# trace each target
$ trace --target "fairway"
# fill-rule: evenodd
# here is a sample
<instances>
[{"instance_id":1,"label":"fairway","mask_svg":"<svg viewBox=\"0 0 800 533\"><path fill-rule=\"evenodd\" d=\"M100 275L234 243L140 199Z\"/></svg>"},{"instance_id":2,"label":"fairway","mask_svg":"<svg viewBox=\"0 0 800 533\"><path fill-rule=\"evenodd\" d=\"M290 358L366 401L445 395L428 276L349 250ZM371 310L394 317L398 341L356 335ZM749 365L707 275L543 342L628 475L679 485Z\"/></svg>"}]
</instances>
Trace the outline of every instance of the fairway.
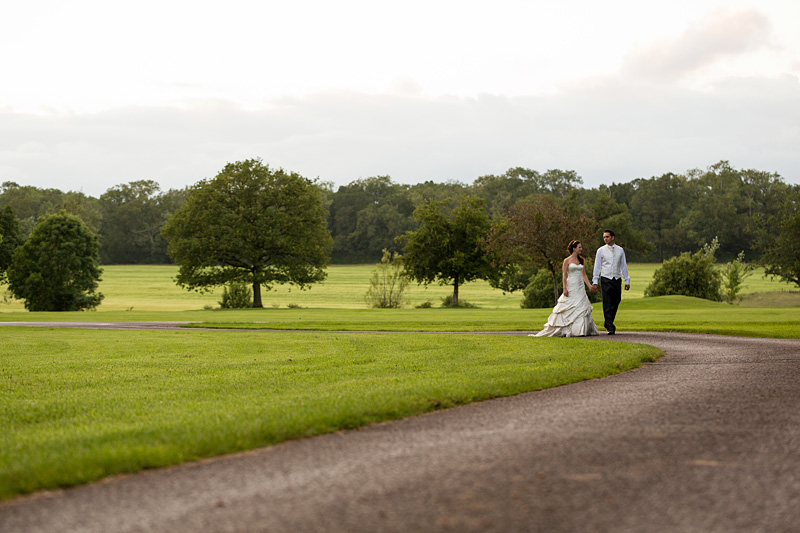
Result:
<instances>
[{"instance_id":1,"label":"fairway","mask_svg":"<svg viewBox=\"0 0 800 533\"><path fill-rule=\"evenodd\" d=\"M206 307L218 308L222 289L206 294L183 290L175 284L174 279L177 274L177 267L172 265L105 266L99 290L106 296L96 313L115 312L162 312L202 310ZM329 267L327 280L306 290L288 286L276 286L270 291L262 292L264 307L286 309L291 305L305 308L354 309L367 309L364 297L374 265L334 265ZM519 309L522 292L509 294L493 288L486 281L474 281L460 287L460 298L483 309ZM452 293L452 287L435 284L426 287L412 283L408 287L408 309L429 301L435 307L440 306L442 298ZM623 301L642 298L646 287L652 280L657 264L631 264L629 268L632 281L631 290L623 293ZM793 285L764 277L762 269L757 269L753 275L745 281L743 294L789 291L800 294ZM24 311L24 303L6 296L0 303L0 313Z\"/></svg>"}]
</instances>

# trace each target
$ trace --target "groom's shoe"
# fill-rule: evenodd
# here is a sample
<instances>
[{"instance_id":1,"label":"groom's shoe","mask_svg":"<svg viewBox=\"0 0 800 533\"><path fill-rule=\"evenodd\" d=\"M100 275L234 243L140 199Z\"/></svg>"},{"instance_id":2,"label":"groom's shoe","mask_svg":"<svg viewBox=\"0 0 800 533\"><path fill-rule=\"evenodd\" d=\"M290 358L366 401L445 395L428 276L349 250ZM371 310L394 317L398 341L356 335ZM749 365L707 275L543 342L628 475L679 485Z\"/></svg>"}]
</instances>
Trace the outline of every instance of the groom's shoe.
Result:
<instances>
[{"instance_id":1,"label":"groom's shoe","mask_svg":"<svg viewBox=\"0 0 800 533\"><path fill-rule=\"evenodd\" d=\"M613 335L615 334L615 330L610 330L606 333L609 335Z\"/></svg>"}]
</instances>

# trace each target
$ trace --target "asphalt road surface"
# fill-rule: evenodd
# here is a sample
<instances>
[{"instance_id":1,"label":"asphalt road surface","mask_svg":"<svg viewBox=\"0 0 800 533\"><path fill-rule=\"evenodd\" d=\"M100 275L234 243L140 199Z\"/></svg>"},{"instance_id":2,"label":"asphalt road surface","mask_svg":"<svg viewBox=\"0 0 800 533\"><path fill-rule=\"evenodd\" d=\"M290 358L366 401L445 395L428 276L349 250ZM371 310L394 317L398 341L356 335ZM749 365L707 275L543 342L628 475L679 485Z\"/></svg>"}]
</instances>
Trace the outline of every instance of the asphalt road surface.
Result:
<instances>
[{"instance_id":1,"label":"asphalt road surface","mask_svg":"<svg viewBox=\"0 0 800 533\"><path fill-rule=\"evenodd\" d=\"M705 335L619 332L615 337L601 336L592 342L620 341L649 343L667 353L657 362L620 375L452 409L181 466L118 477L79 488L41 493L0 504L0 532L266 532L609 531L655 532L664 531L800 531L800 340L755 339Z\"/></svg>"}]
</instances>

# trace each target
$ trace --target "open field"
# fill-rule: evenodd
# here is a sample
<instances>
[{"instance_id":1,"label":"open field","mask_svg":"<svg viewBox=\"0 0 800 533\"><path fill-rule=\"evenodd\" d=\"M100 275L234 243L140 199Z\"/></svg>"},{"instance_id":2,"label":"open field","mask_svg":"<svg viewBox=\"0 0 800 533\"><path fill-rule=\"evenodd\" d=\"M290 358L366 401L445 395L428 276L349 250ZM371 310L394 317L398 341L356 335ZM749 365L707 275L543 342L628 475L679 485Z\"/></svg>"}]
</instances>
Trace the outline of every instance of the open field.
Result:
<instances>
[{"instance_id":1,"label":"open field","mask_svg":"<svg viewBox=\"0 0 800 533\"><path fill-rule=\"evenodd\" d=\"M151 265L129 266L112 265L105 267L100 290L106 297L96 312L140 311L155 312L201 310L206 306L219 307L221 290L206 295L181 289L173 281L178 269L173 265ZM277 286L271 291L262 293L265 308L286 308L291 304L307 308L367 309L364 299L373 265L335 265L328 268L328 280L303 291L296 288ZM522 293L507 294L492 288L485 281L475 281L462 286L460 292L462 298L484 309L519 309ZM430 300L434 306L440 305L441 299L453 292L449 286L431 285L427 287L410 284L408 292L410 308ZM623 301L643 297L645 287L649 284L658 264L632 264L630 270L633 288L623 294ZM763 270L757 270L745 283L743 294L789 291L793 289L791 285L763 277ZM0 302L0 314L7 312L24 311L23 302L7 299ZM800 305L800 295L797 300L782 299L790 304ZM796 289L792 292L800 294Z\"/></svg>"},{"instance_id":2,"label":"open field","mask_svg":"<svg viewBox=\"0 0 800 533\"><path fill-rule=\"evenodd\" d=\"M658 349L624 343L603 343L582 339L534 339L516 336L454 336L390 334L339 334L182 331L172 332L105 331L10 328L2 329L0 391L0 499L37 490L88 482L110 475L163 466L401 417L480 400L546 388L624 371L659 357Z\"/></svg>"}]
</instances>

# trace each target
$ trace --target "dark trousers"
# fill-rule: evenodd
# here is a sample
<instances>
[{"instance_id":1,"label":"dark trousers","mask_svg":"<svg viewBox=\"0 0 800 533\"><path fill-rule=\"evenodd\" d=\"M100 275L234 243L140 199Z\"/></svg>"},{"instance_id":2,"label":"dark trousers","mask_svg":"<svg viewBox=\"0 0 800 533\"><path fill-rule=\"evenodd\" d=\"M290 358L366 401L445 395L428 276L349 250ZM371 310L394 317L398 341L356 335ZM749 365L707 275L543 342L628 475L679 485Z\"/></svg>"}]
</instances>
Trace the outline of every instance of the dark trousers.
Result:
<instances>
[{"instance_id":1,"label":"dark trousers","mask_svg":"<svg viewBox=\"0 0 800 533\"><path fill-rule=\"evenodd\" d=\"M604 326L607 331L611 332L615 331L614 320L621 300L622 286L622 279L612 279L601 277L600 284L602 296L604 320Z\"/></svg>"}]
</instances>

